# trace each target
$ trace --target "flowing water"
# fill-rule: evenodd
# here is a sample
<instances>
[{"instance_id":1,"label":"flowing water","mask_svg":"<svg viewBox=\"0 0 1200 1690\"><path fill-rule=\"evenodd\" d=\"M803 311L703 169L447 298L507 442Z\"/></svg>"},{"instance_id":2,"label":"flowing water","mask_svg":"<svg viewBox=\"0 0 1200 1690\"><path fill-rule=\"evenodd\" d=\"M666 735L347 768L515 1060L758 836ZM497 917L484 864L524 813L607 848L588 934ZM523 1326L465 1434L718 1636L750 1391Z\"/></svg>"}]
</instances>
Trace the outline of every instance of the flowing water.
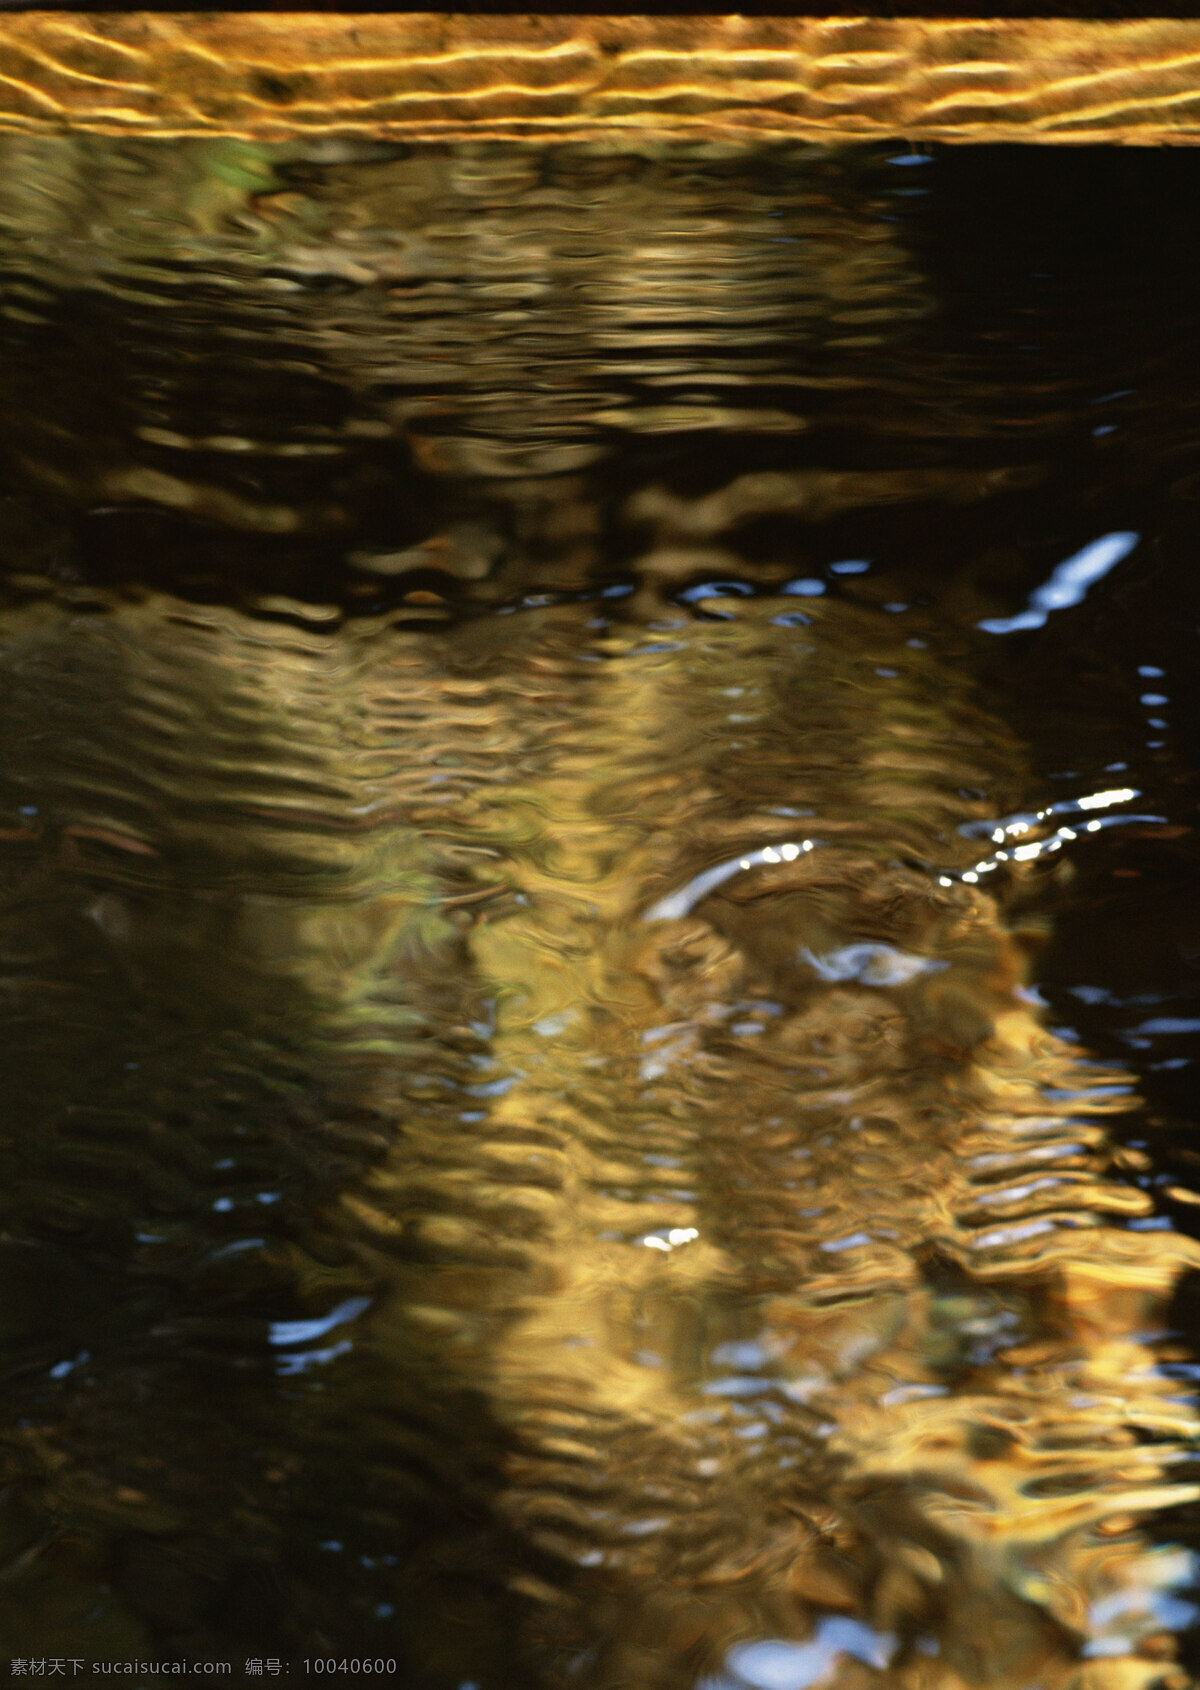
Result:
<instances>
[{"instance_id":1,"label":"flowing water","mask_svg":"<svg viewBox=\"0 0 1200 1690\"><path fill-rule=\"evenodd\" d=\"M128 1662L127 1683L228 1661L232 1677L384 1675L412 1690L1183 1690L1199 1543L1194 1272L1200 1156L1190 1119L1200 1031L1195 540L1200 469L1200 169L1188 154L704 148L432 147L4 139L0 144L0 973L5 1005L0 1197L0 1652L27 1673Z\"/></svg>"}]
</instances>

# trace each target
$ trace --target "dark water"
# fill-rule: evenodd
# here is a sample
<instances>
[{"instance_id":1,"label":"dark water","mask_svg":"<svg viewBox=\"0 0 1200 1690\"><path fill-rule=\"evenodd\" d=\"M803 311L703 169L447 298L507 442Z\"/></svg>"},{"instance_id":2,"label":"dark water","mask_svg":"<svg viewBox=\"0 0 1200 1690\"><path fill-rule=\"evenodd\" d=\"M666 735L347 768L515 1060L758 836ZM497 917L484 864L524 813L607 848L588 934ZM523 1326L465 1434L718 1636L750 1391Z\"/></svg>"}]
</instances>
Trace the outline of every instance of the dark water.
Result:
<instances>
[{"instance_id":1,"label":"dark water","mask_svg":"<svg viewBox=\"0 0 1200 1690\"><path fill-rule=\"evenodd\" d=\"M0 1656L22 1662L190 1664L348 1680L364 1659L412 1690L975 1690L1184 1690L1199 1535L1194 1300L1200 1157L1192 1124L1200 1023L1200 892L1196 883L1200 166L1186 153L478 149L6 140L1 144L0 978L6 1003L0 1181Z\"/></svg>"}]
</instances>

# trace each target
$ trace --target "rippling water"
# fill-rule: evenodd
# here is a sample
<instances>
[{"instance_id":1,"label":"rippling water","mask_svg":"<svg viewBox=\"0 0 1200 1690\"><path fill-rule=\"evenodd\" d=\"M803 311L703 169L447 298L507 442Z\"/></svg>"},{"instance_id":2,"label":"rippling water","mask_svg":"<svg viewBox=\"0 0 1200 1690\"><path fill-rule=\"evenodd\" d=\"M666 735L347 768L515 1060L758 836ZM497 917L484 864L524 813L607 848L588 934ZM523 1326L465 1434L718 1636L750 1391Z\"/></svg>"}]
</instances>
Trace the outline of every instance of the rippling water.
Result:
<instances>
[{"instance_id":1,"label":"rippling water","mask_svg":"<svg viewBox=\"0 0 1200 1690\"><path fill-rule=\"evenodd\" d=\"M1186 157L730 148L550 149L6 139L0 142L0 535L0 948L7 1108L0 1140L0 1653L128 1661L383 1658L412 1690L862 1690L1183 1690L1197 1529L1192 1068L1200 1032L1195 733L1196 167Z\"/></svg>"}]
</instances>

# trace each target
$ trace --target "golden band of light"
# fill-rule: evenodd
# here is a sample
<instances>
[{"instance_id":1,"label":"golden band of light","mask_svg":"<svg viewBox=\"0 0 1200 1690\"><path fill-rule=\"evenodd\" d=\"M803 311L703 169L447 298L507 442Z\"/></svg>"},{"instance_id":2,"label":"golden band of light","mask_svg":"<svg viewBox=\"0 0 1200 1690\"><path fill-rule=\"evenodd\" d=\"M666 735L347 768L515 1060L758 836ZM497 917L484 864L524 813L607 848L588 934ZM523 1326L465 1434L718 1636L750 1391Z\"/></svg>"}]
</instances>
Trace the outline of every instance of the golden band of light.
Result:
<instances>
[{"instance_id":1,"label":"golden band of light","mask_svg":"<svg viewBox=\"0 0 1200 1690\"><path fill-rule=\"evenodd\" d=\"M914 19L275 13L29 13L0 16L0 132L49 133L66 129L141 135L235 134L269 141L319 129L401 140L538 139L849 140L902 136L912 140L1171 143L1200 141L1200 21L1185 19L1123 21Z\"/></svg>"}]
</instances>

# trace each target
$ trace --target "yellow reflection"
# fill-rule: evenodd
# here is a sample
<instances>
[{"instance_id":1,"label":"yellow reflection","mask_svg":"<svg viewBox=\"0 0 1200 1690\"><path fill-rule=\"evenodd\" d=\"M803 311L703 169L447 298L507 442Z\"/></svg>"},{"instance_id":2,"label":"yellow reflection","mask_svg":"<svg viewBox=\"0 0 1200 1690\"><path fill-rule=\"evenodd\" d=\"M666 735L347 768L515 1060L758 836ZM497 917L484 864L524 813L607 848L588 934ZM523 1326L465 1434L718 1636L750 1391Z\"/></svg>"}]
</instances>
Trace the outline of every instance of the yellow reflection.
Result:
<instances>
[{"instance_id":1,"label":"yellow reflection","mask_svg":"<svg viewBox=\"0 0 1200 1690\"><path fill-rule=\"evenodd\" d=\"M1154 1363L1168 1296L1198 1253L1172 1232L1127 1230L1149 1203L1107 1171L1103 1116L1131 1105L1127 1084L1047 1033L1023 990L1030 934L1009 929L994 895L961 879L979 850L958 824L1012 811L1022 777L1005 735L926 651L913 651L874 613L822 600L797 627L787 599L707 600L707 612L607 622L583 603L460 625L439 641L370 621L320 634L148 595L81 620L53 597L4 618L5 765L28 821L12 833L6 921L13 988L33 1026L35 1073L73 1049L85 1067L141 1028L142 1060L176 1089L209 1060L298 1076L319 1102L278 1210L254 1212L300 1315L273 1317L278 1366L241 1391L289 1393L295 1507L329 1483L401 1522L408 1460L450 1462L457 1493L490 1520L487 1572L519 1604L515 1651L550 1665L586 1648L594 1685L756 1684L755 1671L822 1672L830 1684L1147 1687L1161 1677L1190 1562L1152 1547L1144 1522L1200 1492L1177 1471L1195 1434L1195 1411ZM168 1342L152 1464L133 1481L126 1352L96 1349L93 1392L65 1398L46 1439L52 1511L94 1540L115 1508L144 1532L187 1530L197 1505L180 1476L211 1434L170 1383ZM141 1233L166 1224L199 1260L230 1247L222 1214L187 1193L223 1187L194 1112L164 1144L178 1196L133 1198ZM10 1228L43 1226L43 1185L77 1177L37 1138L24 1153L37 1177L10 1196ZM233 1445L230 1483L246 1520L287 1519ZM263 1114L248 1122L263 1182L280 1178L279 1145ZM372 1131L325 1169L320 1146L357 1109ZM45 1094L72 1114L85 1077L62 1071ZM436 1588L424 1624L454 1658ZM50 979L70 1012L59 1025L43 1005ZM113 1178L137 1181L115 1136Z\"/></svg>"}]
</instances>

